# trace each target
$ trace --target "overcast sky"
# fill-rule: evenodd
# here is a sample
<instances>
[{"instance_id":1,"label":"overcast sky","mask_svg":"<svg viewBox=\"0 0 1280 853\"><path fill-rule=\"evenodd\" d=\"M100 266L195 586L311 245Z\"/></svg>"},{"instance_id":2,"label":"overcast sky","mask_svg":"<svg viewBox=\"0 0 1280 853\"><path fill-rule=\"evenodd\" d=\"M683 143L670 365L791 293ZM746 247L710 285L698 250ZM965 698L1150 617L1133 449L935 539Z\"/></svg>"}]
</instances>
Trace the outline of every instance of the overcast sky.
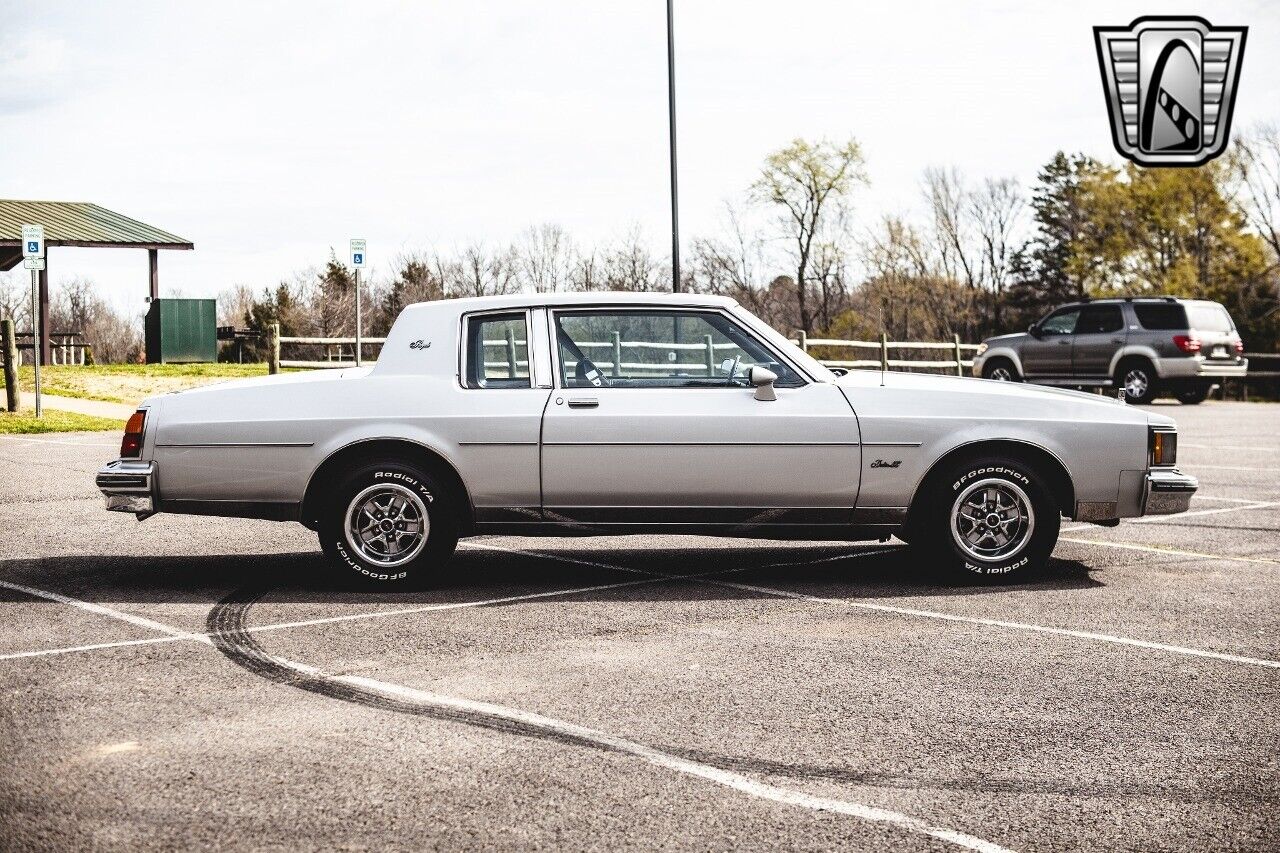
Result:
<instances>
[{"instance_id":1,"label":"overcast sky","mask_svg":"<svg viewBox=\"0 0 1280 853\"><path fill-rule=\"evenodd\" d=\"M161 284L190 296L213 295L238 282L260 288L344 250L349 236L366 236L375 266L408 249L510 241L532 223L557 222L581 242L608 240L637 226L663 255L669 245L664 0L513 2L320 3L0 2L0 119L3 123L0 198L91 201L185 236L196 251L161 253ZM765 154L796 136L859 139L873 184L854 201L862 221L920 206L919 175L929 165L957 165L971 178L1012 175L1027 185L1054 150L1078 150L1118 161L1110 140L1091 26L1127 24L1141 14L1194 13L1220 25L1250 26L1234 126L1280 119L1280 6L1266 2L863 3L846 0L676 0L681 212L684 239L719 228L724 204L751 183ZM147 261L143 251L54 249L49 264L55 282L73 275L90 275L116 304L142 311Z\"/></svg>"}]
</instances>

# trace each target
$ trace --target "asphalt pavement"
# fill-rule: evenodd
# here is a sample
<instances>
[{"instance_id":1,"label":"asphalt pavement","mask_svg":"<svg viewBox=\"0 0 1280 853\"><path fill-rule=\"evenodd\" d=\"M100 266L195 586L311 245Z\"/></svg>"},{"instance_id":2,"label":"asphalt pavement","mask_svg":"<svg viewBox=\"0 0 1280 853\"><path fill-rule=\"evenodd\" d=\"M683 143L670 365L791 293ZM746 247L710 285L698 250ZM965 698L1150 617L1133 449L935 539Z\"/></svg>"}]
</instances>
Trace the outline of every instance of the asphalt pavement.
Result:
<instances>
[{"instance_id":1,"label":"asphalt pavement","mask_svg":"<svg viewBox=\"0 0 1280 853\"><path fill-rule=\"evenodd\" d=\"M111 434L0 437L0 849L420 849L1278 850L1280 838L1280 405L1214 402L1156 407L1179 420L1181 467L1202 480L1189 514L1127 522L1113 529L1066 523L1050 569L1013 586L951 583L895 543L783 543L680 537L468 540L431 588L394 594L337 588L321 574L315 536L297 524L159 515L142 522L103 510L91 476L118 444Z\"/></svg>"}]
</instances>

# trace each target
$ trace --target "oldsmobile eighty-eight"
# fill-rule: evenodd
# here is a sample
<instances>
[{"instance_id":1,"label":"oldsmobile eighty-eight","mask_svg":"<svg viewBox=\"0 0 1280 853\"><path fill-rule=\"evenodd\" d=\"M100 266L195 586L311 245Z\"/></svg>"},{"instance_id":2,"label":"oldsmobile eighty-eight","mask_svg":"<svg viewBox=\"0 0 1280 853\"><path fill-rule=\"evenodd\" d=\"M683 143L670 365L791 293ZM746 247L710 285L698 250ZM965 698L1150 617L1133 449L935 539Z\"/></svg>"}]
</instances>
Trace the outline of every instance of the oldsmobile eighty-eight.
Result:
<instances>
[{"instance_id":1,"label":"oldsmobile eighty-eight","mask_svg":"<svg viewBox=\"0 0 1280 853\"><path fill-rule=\"evenodd\" d=\"M985 576L1011 577L1048 563L1063 517L1114 526L1120 518L1185 511L1197 482L1175 468L1177 437L1172 419L1096 395L968 378L864 371L838 376L730 299L710 296L598 294L511 295L413 304L397 319L374 366L241 380L149 398L129 421L119 457L96 475L108 509L147 515L168 512L297 521L316 531L331 565L369 581L399 584L430 579L463 537L489 534L562 535L674 532L787 539L859 540L900 537L935 564Z\"/></svg>"}]
</instances>

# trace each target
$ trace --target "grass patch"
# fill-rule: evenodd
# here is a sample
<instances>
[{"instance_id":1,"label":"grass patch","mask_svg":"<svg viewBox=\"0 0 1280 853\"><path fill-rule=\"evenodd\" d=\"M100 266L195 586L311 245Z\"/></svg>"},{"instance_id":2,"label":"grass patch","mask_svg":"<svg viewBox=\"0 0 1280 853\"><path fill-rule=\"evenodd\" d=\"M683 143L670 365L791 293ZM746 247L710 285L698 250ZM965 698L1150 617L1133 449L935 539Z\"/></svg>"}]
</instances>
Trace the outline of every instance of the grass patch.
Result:
<instances>
[{"instance_id":1,"label":"grass patch","mask_svg":"<svg viewBox=\"0 0 1280 853\"><path fill-rule=\"evenodd\" d=\"M37 419L30 408L16 414L0 410L0 434L24 434L85 431L107 431L124 432L124 422L119 420L50 409L45 409L42 418Z\"/></svg>"},{"instance_id":2,"label":"grass patch","mask_svg":"<svg viewBox=\"0 0 1280 853\"><path fill-rule=\"evenodd\" d=\"M45 366L41 368L42 391L52 395L134 405L149 396L233 379L268 375L266 363L246 364L134 364L79 366ZM20 367L19 384L23 391L34 392L34 375L32 366Z\"/></svg>"}]
</instances>

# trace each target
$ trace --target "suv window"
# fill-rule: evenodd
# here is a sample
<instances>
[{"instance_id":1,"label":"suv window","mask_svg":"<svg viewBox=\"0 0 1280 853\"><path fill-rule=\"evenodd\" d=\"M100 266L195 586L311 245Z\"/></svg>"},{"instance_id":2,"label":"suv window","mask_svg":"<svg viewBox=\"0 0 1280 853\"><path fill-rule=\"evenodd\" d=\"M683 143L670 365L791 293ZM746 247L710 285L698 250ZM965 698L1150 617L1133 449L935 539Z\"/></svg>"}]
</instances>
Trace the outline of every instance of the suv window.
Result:
<instances>
[{"instance_id":1,"label":"suv window","mask_svg":"<svg viewBox=\"0 0 1280 853\"><path fill-rule=\"evenodd\" d=\"M1227 333L1233 331L1233 324L1225 308L1218 304L1192 304L1186 306L1189 322L1189 328L1198 331Z\"/></svg>"},{"instance_id":2,"label":"suv window","mask_svg":"<svg viewBox=\"0 0 1280 853\"><path fill-rule=\"evenodd\" d=\"M1049 335L1071 335L1075 330L1080 313L1080 308L1070 308L1058 311L1050 315L1041 322L1039 327L1042 333Z\"/></svg>"},{"instance_id":3,"label":"suv window","mask_svg":"<svg viewBox=\"0 0 1280 853\"><path fill-rule=\"evenodd\" d=\"M465 385L469 388L531 388L529 368L528 338L525 313L519 313L479 316L468 319L467 328Z\"/></svg>"},{"instance_id":4,"label":"suv window","mask_svg":"<svg viewBox=\"0 0 1280 853\"><path fill-rule=\"evenodd\" d=\"M592 311L558 312L555 316L562 387L747 387L747 374L751 366L763 366L777 374L777 387L797 387L804 382L794 370L779 361L758 341L721 313L704 311Z\"/></svg>"},{"instance_id":5,"label":"suv window","mask_svg":"<svg viewBox=\"0 0 1280 853\"><path fill-rule=\"evenodd\" d=\"M1112 304L1086 305L1081 311L1075 330L1075 334L1108 333L1120 331L1124 325L1122 313L1119 305Z\"/></svg>"},{"instance_id":6,"label":"suv window","mask_svg":"<svg viewBox=\"0 0 1280 853\"><path fill-rule=\"evenodd\" d=\"M1184 330L1189 328L1186 312L1181 304L1173 303L1140 303L1134 302L1133 309L1140 325L1146 330Z\"/></svg>"}]
</instances>

